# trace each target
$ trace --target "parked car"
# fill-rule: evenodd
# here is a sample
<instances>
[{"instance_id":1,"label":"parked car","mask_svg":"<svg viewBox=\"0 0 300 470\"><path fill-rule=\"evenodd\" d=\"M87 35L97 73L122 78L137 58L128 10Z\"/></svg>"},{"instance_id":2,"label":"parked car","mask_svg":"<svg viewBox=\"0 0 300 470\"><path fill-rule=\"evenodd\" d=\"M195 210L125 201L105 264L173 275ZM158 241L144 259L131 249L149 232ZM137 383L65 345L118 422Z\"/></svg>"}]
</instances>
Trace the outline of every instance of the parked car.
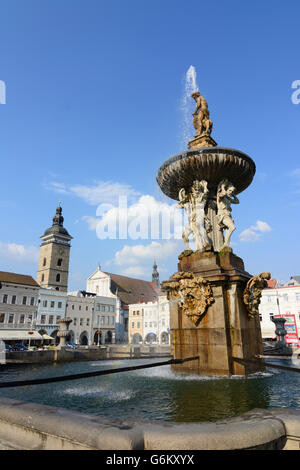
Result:
<instances>
[{"instance_id":1,"label":"parked car","mask_svg":"<svg viewBox=\"0 0 300 470\"><path fill-rule=\"evenodd\" d=\"M76 347L76 344L75 344L71 342L66 342L66 347L73 349L77 348Z\"/></svg>"},{"instance_id":2,"label":"parked car","mask_svg":"<svg viewBox=\"0 0 300 470\"><path fill-rule=\"evenodd\" d=\"M25 345L21 344L17 344L13 346L13 350L16 351L27 351L28 349Z\"/></svg>"},{"instance_id":3,"label":"parked car","mask_svg":"<svg viewBox=\"0 0 300 470\"><path fill-rule=\"evenodd\" d=\"M9 344L5 344L5 351L8 352L14 351L13 347Z\"/></svg>"}]
</instances>

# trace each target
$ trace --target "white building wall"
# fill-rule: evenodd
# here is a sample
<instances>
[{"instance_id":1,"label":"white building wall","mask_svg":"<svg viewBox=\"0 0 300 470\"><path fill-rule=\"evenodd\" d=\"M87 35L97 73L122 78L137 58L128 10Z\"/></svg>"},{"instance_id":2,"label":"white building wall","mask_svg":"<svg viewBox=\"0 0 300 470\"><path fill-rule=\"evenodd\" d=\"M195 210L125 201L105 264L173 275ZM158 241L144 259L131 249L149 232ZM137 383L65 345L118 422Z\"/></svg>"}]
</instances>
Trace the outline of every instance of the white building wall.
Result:
<instances>
[{"instance_id":1,"label":"white building wall","mask_svg":"<svg viewBox=\"0 0 300 470\"><path fill-rule=\"evenodd\" d=\"M259 310L261 321L262 338L275 338L275 325L271 320L272 315L283 315L288 314L295 315L296 322L298 333L298 338L300 335L300 285L286 285L274 288L268 288L263 290Z\"/></svg>"},{"instance_id":2,"label":"white building wall","mask_svg":"<svg viewBox=\"0 0 300 470\"><path fill-rule=\"evenodd\" d=\"M38 308L36 326L37 331L45 330L47 334L51 336L53 332L57 331L59 329L59 325L57 321L65 316L66 312L67 296L67 292L57 291L54 289L41 288L39 291Z\"/></svg>"}]
</instances>

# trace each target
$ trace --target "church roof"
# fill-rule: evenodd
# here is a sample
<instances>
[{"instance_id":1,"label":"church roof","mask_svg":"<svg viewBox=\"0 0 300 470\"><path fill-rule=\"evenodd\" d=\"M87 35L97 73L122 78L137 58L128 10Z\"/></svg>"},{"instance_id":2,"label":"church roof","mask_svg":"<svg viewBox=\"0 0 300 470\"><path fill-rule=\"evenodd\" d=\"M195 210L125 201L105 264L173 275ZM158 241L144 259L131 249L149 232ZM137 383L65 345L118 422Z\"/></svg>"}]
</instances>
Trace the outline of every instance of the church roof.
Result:
<instances>
[{"instance_id":1,"label":"church roof","mask_svg":"<svg viewBox=\"0 0 300 470\"><path fill-rule=\"evenodd\" d=\"M160 291L152 282L110 273L104 273L110 276L111 280L111 291L119 297L122 303L127 305L134 304L140 302L151 302L155 301L160 293Z\"/></svg>"},{"instance_id":2,"label":"church roof","mask_svg":"<svg viewBox=\"0 0 300 470\"><path fill-rule=\"evenodd\" d=\"M17 274L18 273L6 272L0 271L0 282L5 282L14 284L27 285L35 287L40 287L38 283L29 275Z\"/></svg>"}]
</instances>

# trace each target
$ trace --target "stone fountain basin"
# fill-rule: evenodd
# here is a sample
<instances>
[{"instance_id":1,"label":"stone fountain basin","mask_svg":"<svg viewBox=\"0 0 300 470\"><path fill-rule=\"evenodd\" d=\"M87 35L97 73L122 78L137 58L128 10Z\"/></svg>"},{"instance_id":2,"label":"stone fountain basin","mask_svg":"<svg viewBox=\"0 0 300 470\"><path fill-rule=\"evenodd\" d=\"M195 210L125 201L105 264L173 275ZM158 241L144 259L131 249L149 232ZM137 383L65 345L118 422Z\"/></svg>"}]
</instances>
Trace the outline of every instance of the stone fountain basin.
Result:
<instances>
[{"instance_id":1,"label":"stone fountain basin","mask_svg":"<svg viewBox=\"0 0 300 470\"><path fill-rule=\"evenodd\" d=\"M251 183L255 174L256 168L254 161L246 154L235 149L218 147L202 147L204 148L191 149L176 155L167 160L158 170L157 181L161 189L166 195L175 200L178 200L178 194L181 188L185 188L186 191L189 191L195 180L207 180L211 189L215 189L222 179L227 179L235 186L237 194L245 190Z\"/></svg>"}]
</instances>

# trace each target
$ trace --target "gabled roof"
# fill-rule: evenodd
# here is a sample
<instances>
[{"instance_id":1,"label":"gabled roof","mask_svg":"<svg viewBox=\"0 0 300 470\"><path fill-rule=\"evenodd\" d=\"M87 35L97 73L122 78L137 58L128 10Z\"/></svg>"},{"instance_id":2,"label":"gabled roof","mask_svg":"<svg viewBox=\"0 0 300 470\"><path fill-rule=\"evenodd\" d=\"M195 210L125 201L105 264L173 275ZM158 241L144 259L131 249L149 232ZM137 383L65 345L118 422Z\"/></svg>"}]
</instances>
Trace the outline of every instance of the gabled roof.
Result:
<instances>
[{"instance_id":1,"label":"gabled roof","mask_svg":"<svg viewBox=\"0 0 300 470\"><path fill-rule=\"evenodd\" d=\"M25 285L29 285L35 287L40 287L38 283L32 278L32 276L7 272L0 271L0 282L5 282L15 284Z\"/></svg>"},{"instance_id":2,"label":"gabled roof","mask_svg":"<svg viewBox=\"0 0 300 470\"><path fill-rule=\"evenodd\" d=\"M104 273L111 277L111 290L113 294L117 294L123 304L129 305L130 304L134 304L140 302L152 302L158 298L160 291L152 282L110 273Z\"/></svg>"}]
</instances>

